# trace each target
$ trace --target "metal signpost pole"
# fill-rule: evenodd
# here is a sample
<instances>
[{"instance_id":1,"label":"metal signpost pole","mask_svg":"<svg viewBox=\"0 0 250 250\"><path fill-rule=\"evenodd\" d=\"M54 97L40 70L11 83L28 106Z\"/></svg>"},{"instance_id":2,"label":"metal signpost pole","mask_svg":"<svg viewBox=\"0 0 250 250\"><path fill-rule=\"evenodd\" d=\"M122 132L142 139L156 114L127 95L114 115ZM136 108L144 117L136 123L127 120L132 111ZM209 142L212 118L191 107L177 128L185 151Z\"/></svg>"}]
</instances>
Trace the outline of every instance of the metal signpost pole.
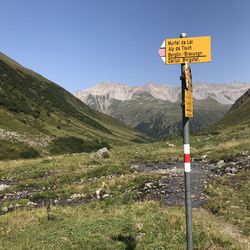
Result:
<instances>
[{"instance_id":1,"label":"metal signpost pole","mask_svg":"<svg viewBox=\"0 0 250 250\"><path fill-rule=\"evenodd\" d=\"M183 129L183 133L184 155L184 167L185 173L184 171L185 177L185 202L186 224L186 231L187 249L189 250L193 249L192 236L192 213L191 192L191 173L190 154L189 133L189 118L185 116L185 91L186 85L184 75L185 68L185 64L181 64L181 70L182 92L182 109ZM184 33L180 33L180 38L186 38L188 34Z\"/></svg>"}]
</instances>

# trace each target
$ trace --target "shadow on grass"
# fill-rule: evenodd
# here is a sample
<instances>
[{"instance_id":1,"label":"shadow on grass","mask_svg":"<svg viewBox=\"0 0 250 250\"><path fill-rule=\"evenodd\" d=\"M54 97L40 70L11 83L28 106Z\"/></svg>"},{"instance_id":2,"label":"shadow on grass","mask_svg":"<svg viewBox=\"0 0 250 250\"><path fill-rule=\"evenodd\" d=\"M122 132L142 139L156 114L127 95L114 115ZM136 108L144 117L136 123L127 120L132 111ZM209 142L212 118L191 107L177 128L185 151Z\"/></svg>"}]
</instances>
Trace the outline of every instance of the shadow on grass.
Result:
<instances>
[{"instance_id":1,"label":"shadow on grass","mask_svg":"<svg viewBox=\"0 0 250 250\"><path fill-rule=\"evenodd\" d=\"M136 242L135 238L134 238L130 236L125 236L119 235L117 236L113 236L111 239L115 241L120 241L124 243L125 243L126 248L124 249L127 250L134 250L136 246Z\"/></svg>"}]
</instances>

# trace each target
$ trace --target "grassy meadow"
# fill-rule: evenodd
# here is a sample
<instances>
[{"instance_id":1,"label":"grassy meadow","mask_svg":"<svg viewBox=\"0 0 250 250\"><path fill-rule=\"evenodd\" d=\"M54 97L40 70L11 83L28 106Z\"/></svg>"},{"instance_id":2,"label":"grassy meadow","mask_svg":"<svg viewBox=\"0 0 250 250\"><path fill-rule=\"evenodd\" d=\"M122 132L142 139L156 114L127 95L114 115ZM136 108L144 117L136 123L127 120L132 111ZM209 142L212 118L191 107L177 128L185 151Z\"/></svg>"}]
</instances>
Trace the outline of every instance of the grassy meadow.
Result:
<instances>
[{"instance_id":1,"label":"grassy meadow","mask_svg":"<svg viewBox=\"0 0 250 250\"><path fill-rule=\"evenodd\" d=\"M183 207L167 207L162 205L160 201L146 200L141 191L145 183L160 179L160 175L152 172L138 172L131 169L131 165L139 163L182 161L182 142L180 138L171 140L146 144L135 144L111 148L111 157L105 159L97 157L95 153L87 153L67 154L26 160L0 161L0 181L9 185L7 189L0 191L0 197L8 196L1 204L0 229L0 243L1 249L185 249L185 215ZM194 249L249 249L249 220L250 216L249 207L250 179L249 168L233 176L224 176L209 180L206 192L210 198L206 207L193 209L193 227ZM249 127L245 127L238 130L222 131L212 134L193 135L191 139L192 158L200 161L205 154L211 163L236 157L246 157L249 153ZM96 199L96 190L101 190L107 196L103 199ZM2 212L7 206L15 208L6 213Z\"/></svg>"}]
</instances>

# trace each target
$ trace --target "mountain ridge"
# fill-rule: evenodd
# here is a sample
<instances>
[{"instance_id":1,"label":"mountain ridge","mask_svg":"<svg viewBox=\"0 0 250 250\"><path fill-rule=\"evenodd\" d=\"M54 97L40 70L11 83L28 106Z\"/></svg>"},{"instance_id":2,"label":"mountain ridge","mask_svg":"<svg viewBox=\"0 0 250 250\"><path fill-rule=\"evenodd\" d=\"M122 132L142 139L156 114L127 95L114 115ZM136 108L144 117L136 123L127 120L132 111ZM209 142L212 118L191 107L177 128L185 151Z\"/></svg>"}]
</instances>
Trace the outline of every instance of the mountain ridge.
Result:
<instances>
[{"instance_id":1,"label":"mountain ridge","mask_svg":"<svg viewBox=\"0 0 250 250\"><path fill-rule=\"evenodd\" d=\"M79 90L74 93L74 95L85 102L87 101L88 95L101 96L106 96L110 99L125 100L131 100L134 93L139 92L146 92L150 94L155 98L169 101L173 102L177 102L181 91L180 87L172 85L166 85L160 84L150 83L140 86L130 86L125 84L115 83L107 82L109 83L99 83L87 89L83 90ZM218 101L219 103L231 105L250 87L250 83L232 82L228 84L215 84L207 83L193 83L193 95L194 99L198 100L202 100L206 99L210 97Z\"/></svg>"},{"instance_id":2,"label":"mountain ridge","mask_svg":"<svg viewBox=\"0 0 250 250\"><path fill-rule=\"evenodd\" d=\"M182 130L181 113L181 91L180 87L174 86L150 83L140 86L130 87L124 84L105 83L96 85L84 91L79 91L74 94L92 108L108 114L118 119L126 124L155 138L159 139L163 139L172 135L180 135ZM234 82L230 84L207 84L201 83L197 84L193 84L194 108L194 116L190 121L190 128L193 133L199 130L219 121L226 113L237 98L241 96L250 85L250 83L244 83Z\"/></svg>"}]
</instances>

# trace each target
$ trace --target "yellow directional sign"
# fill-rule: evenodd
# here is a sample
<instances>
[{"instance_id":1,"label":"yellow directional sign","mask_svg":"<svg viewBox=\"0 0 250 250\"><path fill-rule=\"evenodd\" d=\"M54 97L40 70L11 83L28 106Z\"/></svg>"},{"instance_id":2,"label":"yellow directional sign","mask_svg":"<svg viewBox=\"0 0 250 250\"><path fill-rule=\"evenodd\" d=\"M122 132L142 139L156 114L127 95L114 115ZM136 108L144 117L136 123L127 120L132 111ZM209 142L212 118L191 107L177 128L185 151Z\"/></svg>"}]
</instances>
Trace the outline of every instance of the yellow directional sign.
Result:
<instances>
[{"instance_id":1,"label":"yellow directional sign","mask_svg":"<svg viewBox=\"0 0 250 250\"><path fill-rule=\"evenodd\" d=\"M185 90L185 105L184 103L185 109L185 117L191 118L192 116L193 118L193 101L192 92L186 89Z\"/></svg>"},{"instance_id":2,"label":"yellow directional sign","mask_svg":"<svg viewBox=\"0 0 250 250\"><path fill-rule=\"evenodd\" d=\"M165 63L168 64L182 64L186 62L191 63L195 63L210 62L211 60L211 40L210 36L203 36L205 37L200 37L180 38L166 39L165 42Z\"/></svg>"}]
</instances>

